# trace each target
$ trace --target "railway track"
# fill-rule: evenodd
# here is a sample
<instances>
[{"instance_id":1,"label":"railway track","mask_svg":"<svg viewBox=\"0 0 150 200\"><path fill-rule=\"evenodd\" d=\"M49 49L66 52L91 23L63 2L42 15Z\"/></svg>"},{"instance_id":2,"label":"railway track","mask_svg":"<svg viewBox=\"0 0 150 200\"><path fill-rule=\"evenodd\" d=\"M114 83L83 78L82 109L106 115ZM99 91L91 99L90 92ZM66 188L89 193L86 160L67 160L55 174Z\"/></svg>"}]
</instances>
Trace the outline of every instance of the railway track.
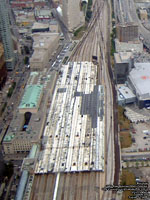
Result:
<instances>
[{"instance_id":1,"label":"railway track","mask_svg":"<svg viewBox=\"0 0 150 200\"><path fill-rule=\"evenodd\" d=\"M110 103L112 107L113 113L109 114L108 118L111 116L109 129L107 137L106 146L108 146L106 150L107 151L109 151L110 146L109 144L114 140L114 144L112 144L112 148L113 147L115 152L115 156L112 156L111 165L110 180L113 180L108 184L113 184L117 185L119 180L120 162L119 148L118 141L117 113L116 94L115 86L113 82L113 75L111 67L110 58L110 30L108 30L107 38L105 38L105 34L103 34L104 27L105 25L101 19L100 21L100 16L104 7L104 1L100 3L100 1L95 1L95 5L96 9L95 17L91 23L87 32L87 33L82 39L79 43L78 48L77 46L77 51L75 51L73 57L74 57L73 61L92 61L92 56L94 51L92 50L95 48L97 49L96 54L99 60L99 67L100 67L99 71L101 71L101 79L99 74L100 81L97 82L101 83L101 84L105 82L106 84L106 80L102 80L104 76L103 74L102 76L102 71L106 71L103 73L106 75L105 79L108 79L107 82L106 88L108 92L107 96L111 95L108 93L111 92L112 99L108 100L108 102L106 98L106 102ZM110 199L112 196L112 192L107 192L104 199ZM107 69L101 69L105 67L106 67L106 63L107 65ZM113 167L114 165L114 160L115 162L115 171ZM93 41L93 45L91 45L90 41ZM90 48L90 51L85 51ZM111 132L112 128L113 130L112 135ZM107 44L105 41L108 40ZM110 10L107 12L110 13ZM107 20L110 21L110 18ZM94 47L94 45L97 46L97 47ZM107 122L107 118L106 116L106 120ZM114 193L113 196L115 196ZM94 37L94 42L93 40Z\"/></svg>"},{"instance_id":2,"label":"railway track","mask_svg":"<svg viewBox=\"0 0 150 200\"><path fill-rule=\"evenodd\" d=\"M92 61L93 49L97 49L98 48L98 44L94 41L97 39L97 34L94 32L96 32L97 22L99 18L101 12L104 5L104 1L102 1L96 0L94 6L92 19L91 19L86 32L81 39L78 44L75 51L74 52L70 58L70 61ZM98 51L96 53L97 55L95 56L98 56Z\"/></svg>"},{"instance_id":3,"label":"railway track","mask_svg":"<svg viewBox=\"0 0 150 200\"><path fill-rule=\"evenodd\" d=\"M115 124L111 120L108 131L109 133L113 127L114 135L109 134L107 138L106 145L109 144L113 137L115 138L115 175L111 171L110 178L114 184L117 184L119 179L119 160L120 158L119 153L119 149L117 132L117 115L116 108L117 110L117 105L115 100L116 96L115 86L113 82L113 76L111 68L109 48L110 48L110 41L106 42L105 33L103 33L104 29L106 25L102 20L105 12L103 14L105 3L106 1L95 0L93 12L93 15L87 29L87 31L79 42L76 48L69 61L92 61L92 55L97 56L99 65L98 84L104 83L107 90L107 97L111 95L109 90L112 90L113 96L113 113L109 114L114 117ZM106 180L104 173L98 172L80 172L78 173L61 173L60 176L58 187L57 197L56 200L67 200L65 199L74 200L98 200L102 199L103 193L101 189L104 185ZM38 200L45 199L43 200L52 199L54 194L56 178L57 174L45 174L41 175L35 175L33 186L31 193L31 200ZM112 193L106 193L104 199L108 200L112 197ZM107 100L106 101L110 101L111 97ZM109 37L109 30L108 32L108 39ZM106 70L106 63L108 68ZM113 193L113 197L116 195Z\"/></svg>"},{"instance_id":4,"label":"railway track","mask_svg":"<svg viewBox=\"0 0 150 200\"><path fill-rule=\"evenodd\" d=\"M100 183L104 181L104 177L102 173L98 172L80 172L78 173L61 173L60 176L58 187L58 191L57 193L56 200L67 200L65 199L72 200L100 200L102 197L103 192L100 187ZM35 175L34 184L34 186L31 192L31 195L30 200L46 200L53 199L55 186L56 176L58 175L54 174L45 174L43 175Z\"/></svg>"}]
</instances>

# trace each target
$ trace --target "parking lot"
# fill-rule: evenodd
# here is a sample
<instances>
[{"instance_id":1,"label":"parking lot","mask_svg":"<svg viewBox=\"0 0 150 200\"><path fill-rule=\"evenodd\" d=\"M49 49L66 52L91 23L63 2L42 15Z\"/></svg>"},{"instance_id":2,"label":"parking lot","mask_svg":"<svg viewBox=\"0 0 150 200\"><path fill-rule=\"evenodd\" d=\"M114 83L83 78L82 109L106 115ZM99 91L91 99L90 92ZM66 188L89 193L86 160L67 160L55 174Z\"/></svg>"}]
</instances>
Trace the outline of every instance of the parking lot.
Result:
<instances>
[{"instance_id":1,"label":"parking lot","mask_svg":"<svg viewBox=\"0 0 150 200\"><path fill-rule=\"evenodd\" d=\"M150 150L150 122L144 122L146 123L141 123L135 124L133 125L134 129L134 131L133 129L131 133L132 137L132 142L133 140L132 148L135 148L139 150L139 151L144 150Z\"/></svg>"},{"instance_id":2,"label":"parking lot","mask_svg":"<svg viewBox=\"0 0 150 200\"><path fill-rule=\"evenodd\" d=\"M132 128L130 132L131 134L132 143L131 147L125 148L122 149L122 155L123 153L140 152L149 152L150 150L150 123L149 121L147 122L135 124L133 124L133 130Z\"/></svg>"},{"instance_id":3,"label":"parking lot","mask_svg":"<svg viewBox=\"0 0 150 200\"><path fill-rule=\"evenodd\" d=\"M61 65L63 62L63 61L67 55L69 58L70 53L70 49L71 49L73 44L70 42L66 44L65 44L61 51L60 52L57 56L55 61L53 62L51 66L51 70L59 70L61 66Z\"/></svg>"}]
</instances>

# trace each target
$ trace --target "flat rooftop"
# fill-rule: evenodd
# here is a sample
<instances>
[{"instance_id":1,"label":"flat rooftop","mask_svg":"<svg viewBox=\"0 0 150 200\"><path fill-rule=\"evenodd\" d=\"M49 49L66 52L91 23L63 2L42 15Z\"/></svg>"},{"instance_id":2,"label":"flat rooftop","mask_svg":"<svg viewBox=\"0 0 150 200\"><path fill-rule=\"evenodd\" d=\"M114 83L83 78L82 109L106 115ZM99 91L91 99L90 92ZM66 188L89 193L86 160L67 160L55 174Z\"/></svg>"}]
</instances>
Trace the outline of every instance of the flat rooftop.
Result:
<instances>
[{"instance_id":1,"label":"flat rooftop","mask_svg":"<svg viewBox=\"0 0 150 200\"><path fill-rule=\"evenodd\" d=\"M39 62L39 63L43 62L45 58L46 50L42 49L39 50L35 49L33 53L31 59L30 57L30 62Z\"/></svg>"},{"instance_id":2,"label":"flat rooftop","mask_svg":"<svg viewBox=\"0 0 150 200\"><path fill-rule=\"evenodd\" d=\"M120 52L118 53L114 53L114 55L116 63L123 63L126 62L124 63L128 62L132 55L133 55L132 52Z\"/></svg>"},{"instance_id":3,"label":"flat rooftop","mask_svg":"<svg viewBox=\"0 0 150 200\"><path fill-rule=\"evenodd\" d=\"M117 39L115 39L115 46L116 52L131 52L129 51L134 52L143 52L143 43L141 41L137 41L123 42L119 42L119 40Z\"/></svg>"},{"instance_id":4,"label":"flat rooftop","mask_svg":"<svg viewBox=\"0 0 150 200\"><path fill-rule=\"evenodd\" d=\"M48 17L52 16L51 11L51 10L47 8L43 8L39 10L40 9L37 9L35 11L35 15L38 17Z\"/></svg>"},{"instance_id":5,"label":"flat rooftop","mask_svg":"<svg viewBox=\"0 0 150 200\"><path fill-rule=\"evenodd\" d=\"M136 97L131 90L131 89L123 84L118 84L117 87L119 94L120 94L124 97L123 98L127 99L134 98Z\"/></svg>"},{"instance_id":6,"label":"flat rooftop","mask_svg":"<svg viewBox=\"0 0 150 200\"><path fill-rule=\"evenodd\" d=\"M33 47L34 48L41 48L48 49L52 42L58 37L59 37L59 34L57 33L49 33L45 32L47 33L36 33L32 34L33 40L34 40Z\"/></svg>"},{"instance_id":7,"label":"flat rooftop","mask_svg":"<svg viewBox=\"0 0 150 200\"><path fill-rule=\"evenodd\" d=\"M100 85L96 85L97 70L97 66L90 62L74 62L67 65L62 66L61 73L57 81L50 109L47 120L47 124L43 133L42 146L43 151L40 152L39 158L35 168L35 173L62 172L89 171L103 171L104 169L104 97L104 88Z\"/></svg>"},{"instance_id":8,"label":"flat rooftop","mask_svg":"<svg viewBox=\"0 0 150 200\"><path fill-rule=\"evenodd\" d=\"M131 82L136 90L136 93L140 96L144 98L149 98L150 96L150 63L135 63L135 68L133 68L129 75L129 78Z\"/></svg>"},{"instance_id":9,"label":"flat rooftop","mask_svg":"<svg viewBox=\"0 0 150 200\"><path fill-rule=\"evenodd\" d=\"M46 24L35 22L32 27L32 29L38 29L49 28L50 25L48 24Z\"/></svg>"}]
</instances>

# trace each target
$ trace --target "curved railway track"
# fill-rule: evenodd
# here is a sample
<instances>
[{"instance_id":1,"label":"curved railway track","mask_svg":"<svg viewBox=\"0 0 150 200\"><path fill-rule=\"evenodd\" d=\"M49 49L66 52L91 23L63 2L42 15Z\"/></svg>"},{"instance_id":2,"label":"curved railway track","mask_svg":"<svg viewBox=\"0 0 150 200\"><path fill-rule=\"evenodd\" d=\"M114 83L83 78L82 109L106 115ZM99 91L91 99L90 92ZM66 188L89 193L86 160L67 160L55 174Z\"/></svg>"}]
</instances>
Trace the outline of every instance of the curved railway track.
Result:
<instances>
[{"instance_id":1,"label":"curved railway track","mask_svg":"<svg viewBox=\"0 0 150 200\"><path fill-rule=\"evenodd\" d=\"M94 5L93 8L93 14L91 19L88 25L87 31L86 32L81 39L78 44L75 50L70 58L70 61L92 61L93 49L97 49L98 48L94 46L96 45L97 46L99 45L95 42L93 42L97 39L96 36L95 32L97 28L97 22L102 10L104 5L104 1L102 1L96 0ZM98 52L96 52L97 55L95 56L98 56Z\"/></svg>"},{"instance_id":2,"label":"curved railway track","mask_svg":"<svg viewBox=\"0 0 150 200\"><path fill-rule=\"evenodd\" d=\"M112 164L115 162L115 168L114 170L112 165L111 169L110 180L112 180L111 184L113 184L117 185L119 180L120 162L120 154L118 140L117 110L115 85L113 81L113 75L111 67L110 58L110 30L108 30L108 34L106 39L104 32L103 34L103 29L107 27L103 27L106 26L100 18L101 15L104 7L104 3L107 1L102 1L96 0L94 5L95 9L93 11L95 10L93 17L90 22L87 31L79 42L76 49L73 54L71 60L72 61L92 61L92 55L94 55L98 57L101 75L101 79L99 83L105 82L102 80L104 76L101 72L105 70L107 82L106 89L112 93L112 99L108 100L110 103L112 107L112 112L109 117L111 117L110 122L109 132L107 136L106 141L107 151L109 150L109 146L110 142L114 141L114 144L112 144L115 153L113 158L111 158L112 160ZM112 196L112 192L107 192L104 199L110 199ZM104 69L104 65L105 67L107 63L107 68L108 69ZM112 134L111 133L110 129L113 129ZM110 22L110 15L108 21ZM108 91L108 97L110 95ZM114 196L115 198L115 194L113 194L113 198ZM107 12L110 13L110 10ZM104 63L104 59L105 61L106 63ZM108 9L110 9L109 6ZM107 117L106 120L107 122Z\"/></svg>"},{"instance_id":3,"label":"curved railway track","mask_svg":"<svg viewBox=\"0 0 150 200\"><path fill-rule=\"evenodd\" d=\"M112 120L110 122L106 139L106 147L112 141L113 136L115 140L115 173L113 173L113 169L110 165L111 170L110 179L114 181L112 183L117 185L119 178L119 166L120 161L118 140L117 123L117 115L116 108L117 110L117 105L115 100L116 96L115 86L113 82L113 76L111 68L110 57L110 52L109 29L106 39L104 29L107 29L106 25L102 19L104 20L104 7L107 0L95 0L93 8L93 14L88 26L87 31L83 36L76 47L69 61L92 61L92 55L96 55L98 59L99 67L98 84L104 84L107 91L106 91L108 98L106 100L113 108L110 113L108 117L112 116ZM58 187L57 200L71 199L84 200L89 200L93 199L98 200L102 199L103 192L100 187L103 187L107 177L105 178L103 173L97 172L86 172L80 173L61 173ZM56 174L48 174L46 175L36 175L34 181L33 188L31 194L31 200L52 199L55 186ZM112 198L115 198L115 194L106 191L103 197L104 200L108 200ZM113 100L112 102L111 96L113 96ZM106 43L107 38L109 43ZM110 134L114 132L114 135ZM106 117L106 122L108 120ZM113 129L113 132L110 131ZM114 162L112 159L111 162Z\"/></svg>"}]
</instances>

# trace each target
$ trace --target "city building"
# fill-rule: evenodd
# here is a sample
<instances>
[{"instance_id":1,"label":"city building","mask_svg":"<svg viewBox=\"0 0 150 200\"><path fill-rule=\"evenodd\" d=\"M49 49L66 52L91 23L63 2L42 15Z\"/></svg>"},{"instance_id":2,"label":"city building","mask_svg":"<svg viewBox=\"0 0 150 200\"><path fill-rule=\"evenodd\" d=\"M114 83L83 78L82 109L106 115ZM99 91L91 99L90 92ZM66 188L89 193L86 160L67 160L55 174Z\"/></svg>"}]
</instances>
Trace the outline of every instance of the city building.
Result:
<instances>
[{"instance_id":1,"label":"city building","mask_svg":"<svg viewBox=\"0 0 150 200\"><path fill-rule=\"evenodd\" d=\"M129 22L127 23L121 23L117 24L116 29L117 33L117 37L121 43L122 42L135 41L139 39L138 30L138 25L134 23Z\"/></svg>"},{"instance_id":2,"label":"city building","mask_svg":"<svg viewBox=\"0 0 150 200\"><path fill-rule=\"evenodd\" d=\"M127 52L125 51L129 52L133 51L131 52L138 52L142 53L143 51L143 44L142 42L137 40L137 41L122 42L118 42L120 41L117 39L115 39L115 48L116 52Z\"/></svg>"},{"instance_id":3,"label":"city building","mask_svg":"<svg viewBox=\"0 0 150 200\"><path fill-rule=\"evenodd\" d=\"M26 86L25 90L24 95L19 106L19 113L24 113L28 112L33 113L37 113L37 112L39 108L39 104L40 105L43 94L43 86L38 84L33 84L35 85L30 85Z\"/></svg>"},{"instance_id":4,"label":"city building","mask_svg":"<svg viewBox=\"0 0 150 200\"><path fill-rule=\"evenodd\" d=\"M140 14L140 19L143 21L147 21L148 19L148 15L146 9L141 9L139 10Z\"/></svg>"},{"instance_id":5,"label":"city building","mask_svg":"<svg viewBox=\"0 0 150 200\"><path fill-rule=\"evenodd\" d=\"M136 96L137 100L137 105L138 103L139 108L150 107L150 73L150 63L135 63L134 66L135 66L131 71L129 74L128 79L128 85L129 87L133 92Z\"/></svg>"},{"instance_id":6,"label":"city building","mask_svg":"<svg viewBox=\"0 0 150 200\"><path fill-rule=\"evenodd\" d=\"M47 107L49 108L51 99L52 97L55 84L57 77L57 73L53 72L47 75L46 70L43 70L43 72L31 72L30 76L27 83L24 94L16 112L12 120L5 136L2 143L3 146L4 156L6 160L24 158L29 152L34 144L40 144L41 137L44 129L46 119Z\"/></svg>"},{"instance_id":7,"label":"city building","mask_svg":"<svg viewBox=\"0 0 150 200\"><path fill-rule=\"evenodd\" d=\"M38 154L40 146L41 145L34 144L31 149L29 154L23 161L22 168L22 172L16 194L15 200L18 200L25 199L25 200L30 198L31 187L33 182L33 174L32 176L33 172L34 164L36 162L36 158Z\"/></svg>"},{"instance_id":8,"label":"city building","mask_svg":"<svg viewBox=\"0 0 150 200\"><path fill-rule=\"evenodd\" d=\"M33 9L34 8L34 4L32 0L27 0L23 1L15 0L16 1L11 1L11 6L14 10L14 8L17 9Z\"/></svg>"},{"instance_id":9,"label":"city building","mask_svg":"<svg viewBox=\"0 0 150 200\"><path fill-rule=\"evenodd\" d=\"M44 24L46 23L42 24L44 23L35 22L32 27L32 33L41 32L49 32L50 30L50 25L48 24Z\"/></svg>"},{"instance_id":10,"label":"city building","mask_svg":"<svg viewBox=\"0 0 150 200\"><path fill-rule=\"evenodd\" d=\"M58 48L59 44L59 39L60 37L58 33L50 33L46 32L44 33L37 33L33 34L33 41L34 39L33 47L34 51L32 57L30 59L30 66L32 70L43 70L43 68L47 65L55 50Z\"/></svg>"},{"instance_id":11,"label":"city building","mask_svg":"<svg viewBox=\"0 0 150 200\"><path fill-rule=\"evenodd\" d=\"M36 7L44 7L46 5L46 1L44 0L13 0L9 3L11 3L11 7L17 9L32 9Z\"/></svg>"},{"instance_id":12,"label":"city building","mask_svg":"<svg viewBox=\"0 0 150 200\"><path fill-rule=\"evenodd\" d=\"M0 41L0 91L5 83L7 76L6 64L4 56L4 51L2 43Z\"/></svg>"},{"instance_id":13,"label":"city building","mask_svg":"<svg viewBox=\"0 0 150 200\"><path fill-rule=\"evenodd\" d=\"M133 66L133 53L131 52L121 52L117 53L114 53L114 71L116 83L123 84L127 79L127 77Z\"/></svg>"},{"instance_id":14,"label":"city building","mask_svg":"<svg viewBox=\"0 0 150 200\"><path fill-rule=\"evenodd\" d=\"M48 8L36 8L35 11L35 17L36 21L49 20L52 18L51 10Z\"/></svg>"},{"instance_id":15,"label":"city building","mask_svg":"<svg viewBox=\"0 0 150 200\"><path fill-rule=\"evenodd\" d=\"M34 7L45 7L46 5L46 0L34 0Z\"/></svg>"},{"instance_id":16,"label":"city building","mask_svg":"<svg viewBox=\"0 0 150 200\"><path fill-rule=\"evenodd\" d=\"M105 119L104 115L105 111L104 107L105 93L103 85L97 85L97 66L90 62L74 62L62 66L60 74L57 81L46 123L42 139L42 146L35 168L35 173L38 174L58 172L68 172L91 171L104 171L104 154Z\"/></svg>"},{"instance_id":17,"label":"city building","mask_svg":"<svg viewBox=\"0 0 150 200\"><path fill-rule=\"evenodd\" d=\"M55 32L56 33L60 32L60 28L58 22L56 20L52 20L49 22L50 26L50 32Z\"/></svg>"},{"instance_id":18,"label":"city building","mask_svg":"<svg viewBox=\"0 0 150 200\"><path fill-rule=\"evenodd\" d=\"M18 11L14 11L16 22L16 24L20 27L18 28L22 27L20 28L27 26L32 26L35 21L34 12L32 11L27 11L29 12L24 11L16 10Z\"/></svg>"},{"instance_id":19,"label":"city building","mask_svg":"<svg viewBox=\"0 0 150 200\"><path fill-rule=\"evenodd\" d=\"M56 33L60 32L59 26L57 21L53 20L52 19L49 23L45 23L35 22L32 27L32 33L41 32L47 32Z\"/></svg>"},{"instance_id":20,"label":"city building","mask_svg":"<svg viewBox=\"0 0 150 200\"><path fill-rule=\"evenodd\" d=\"M73 30L78 28L79 27L84 24L85 20L84 14L81 10L81 5L79 4L81 4L80 0L62 0L62 19L64 23L68 29L69 31L73 31Z\"/></svg>"},{"instance_id":21,"label":"city building","mask_svg":"<svg viewBox=\"0 0 150 200\"><path fill-rule=\"evenodd\" d=\"M133 93L131 89L126 85L122 84L117 84L116 91L117 89L118 104L122 106L136 102L136 95L134 94Z\"/></svg>"},{"instance_id":22,"label":"city building","mask_svg":"<svg viewBox=\"0 0 150 200\"><path fill-rule=\"evenodd\" d=\"M13 70L15 66L15 59L13 43L10 29L9 18L7 6L5 0L0 0L0 33L2 40L2 41L4 48L4 53L5 57L6 65L7 70Z\"/></svg>"}]
</instances>

